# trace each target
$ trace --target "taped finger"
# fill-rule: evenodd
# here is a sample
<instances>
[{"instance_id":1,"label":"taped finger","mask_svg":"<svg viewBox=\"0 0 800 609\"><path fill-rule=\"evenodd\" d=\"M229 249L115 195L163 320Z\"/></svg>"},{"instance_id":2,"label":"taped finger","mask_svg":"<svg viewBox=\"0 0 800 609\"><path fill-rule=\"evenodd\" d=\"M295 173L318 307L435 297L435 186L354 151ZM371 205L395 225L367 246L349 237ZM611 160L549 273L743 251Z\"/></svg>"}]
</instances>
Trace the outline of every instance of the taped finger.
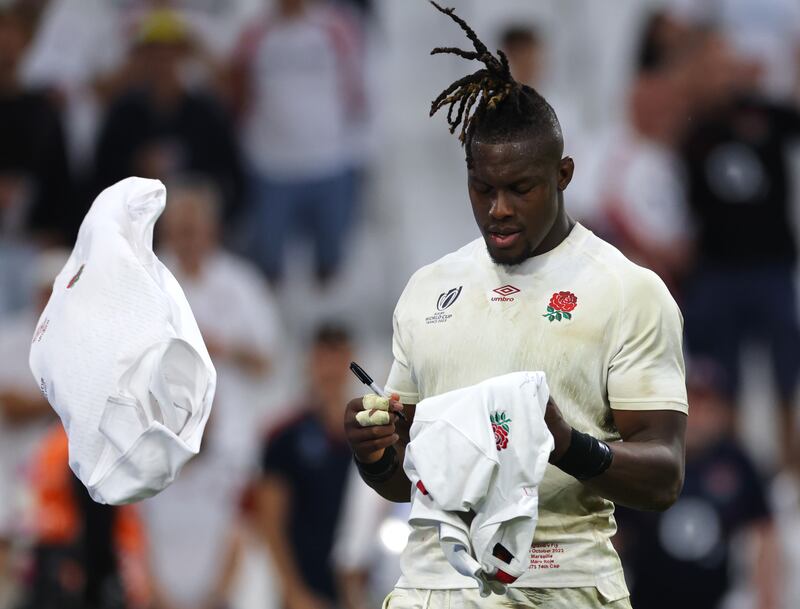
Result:
<instances>
[{"instance_id":1,"label":"taped finger","mask_svg":"<svg viewBox=\"0 0 800 609\"><path fill-rule=\"evenodd\" d=\"M390 421L390 417L388 411L374 409L370 410L366 410L356 413L356 421L363 427L383 425L387 425Z\"/></svg>"}]
</instances>

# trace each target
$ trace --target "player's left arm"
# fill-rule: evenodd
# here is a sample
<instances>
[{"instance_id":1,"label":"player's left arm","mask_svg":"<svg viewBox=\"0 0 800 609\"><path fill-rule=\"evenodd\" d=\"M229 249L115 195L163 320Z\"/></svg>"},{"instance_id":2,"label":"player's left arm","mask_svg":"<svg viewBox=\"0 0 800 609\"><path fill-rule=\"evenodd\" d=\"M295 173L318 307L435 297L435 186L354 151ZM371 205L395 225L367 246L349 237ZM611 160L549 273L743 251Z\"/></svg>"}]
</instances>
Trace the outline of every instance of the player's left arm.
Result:
<instances>
[{"instance_id":1,"label":"player's left arm","mask_svg":"<svg viewBox=\"0 0 800 609\"><path fill-rule=\"evenodd\" d=\"M676 501L682 487L684 474L684 439L688 406L686 392L682 342L682 317L676 304L663 282L652 272L639 268L627 272L620 283L617 319L609 333L610 354L607 375L607 393L610 412L622 442L607 442L571 428L557 410L558 393L554 397L556 404L549 403L546 415L548 426L553 433L556 448L550 462L580 480L593 491L615 502L638 509L665 510Z\"/></svg>"},{"instance_id":2,"label":"player's left arm","mask_svg":"<svg viewBox=\"0 0 800 609\"><path fill-rule=\"evenodd\" d=\"M599 475L582 482L598 494L616 503L638 509L653 510L665 510L677 500L682 487L684 475L684 439L687 416L682 412L671 410L612 410L613 417L623 441L610 443L609 448L613 454L610 466ZM557 464L571 446L572 429L561 416L556 405L551 401L548 405L547 414L548 424L554 436L556 448L551 455L550 461Z\"/></svg>"}]
</instances>

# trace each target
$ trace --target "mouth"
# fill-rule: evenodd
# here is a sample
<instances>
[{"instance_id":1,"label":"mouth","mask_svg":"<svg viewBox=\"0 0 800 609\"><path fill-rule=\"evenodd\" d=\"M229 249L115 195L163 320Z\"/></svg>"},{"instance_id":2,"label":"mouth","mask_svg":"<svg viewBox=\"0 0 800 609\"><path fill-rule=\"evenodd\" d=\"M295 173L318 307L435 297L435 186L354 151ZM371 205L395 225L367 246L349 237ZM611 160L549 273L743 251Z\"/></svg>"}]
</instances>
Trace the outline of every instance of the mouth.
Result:
<instances>
[{"instance_id":1,"label":"mouth","mask_svg":"<svg viewBox=\"0 0 800 609\"><path fill-rule=\"evenodd\" d=\"M488 231L487 235L491 243L498 248L504 249L512 247L518 242L521 237L522 231L517 229L517 230Z\"/></svg>"}]
</instances>

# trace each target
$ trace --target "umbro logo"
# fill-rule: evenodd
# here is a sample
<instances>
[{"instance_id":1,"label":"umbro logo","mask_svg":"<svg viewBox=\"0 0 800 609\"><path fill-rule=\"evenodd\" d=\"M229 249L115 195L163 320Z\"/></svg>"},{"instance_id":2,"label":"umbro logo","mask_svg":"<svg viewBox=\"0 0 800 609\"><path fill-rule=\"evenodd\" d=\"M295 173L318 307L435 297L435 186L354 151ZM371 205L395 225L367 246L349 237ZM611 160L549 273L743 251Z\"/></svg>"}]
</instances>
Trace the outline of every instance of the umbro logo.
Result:
<instances>
[{"instance_id":1,"label":"umbro logo","mask_svg":"<svg viewBox=\"0 0 800 609\"><path fill-rule=\"evenodd\" d=\"M493 302L512 302L516 300L512 296L512 295L520 292L520 289L510 284L506 284L491 291L498 296L493 296L489 299Z\"/></svg>"},{"instance_id":2,"label":"umbro logo","mask_svg":"<svg viewBox=\"0 0 800 609\"><path fill-rule=\"evenodd\" d=\"M502 296L509 296L516 293L520 292L521 290L510 284L505 285L500 287L492 291Z\"/></svg>"}]
</instances>

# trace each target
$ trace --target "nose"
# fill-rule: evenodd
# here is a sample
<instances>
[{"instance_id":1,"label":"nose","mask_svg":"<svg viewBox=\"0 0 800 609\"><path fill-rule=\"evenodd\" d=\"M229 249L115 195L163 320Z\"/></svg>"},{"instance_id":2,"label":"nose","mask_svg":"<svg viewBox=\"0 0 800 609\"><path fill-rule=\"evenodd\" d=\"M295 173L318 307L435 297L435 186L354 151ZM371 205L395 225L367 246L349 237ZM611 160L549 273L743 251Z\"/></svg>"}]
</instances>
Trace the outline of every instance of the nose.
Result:
<instances>
[{"instance_id":1,"label":"nose","mask_svg":"<svg viewBox=\"0 0 800 609\"><path fill-rule=\"evenodd\" d=\"M497 190L495 195L492 199L489 214L494 220L501 220L513 216L514 212L513 206L509 199L502 190Z\"/></svg>"}]
</instances>

